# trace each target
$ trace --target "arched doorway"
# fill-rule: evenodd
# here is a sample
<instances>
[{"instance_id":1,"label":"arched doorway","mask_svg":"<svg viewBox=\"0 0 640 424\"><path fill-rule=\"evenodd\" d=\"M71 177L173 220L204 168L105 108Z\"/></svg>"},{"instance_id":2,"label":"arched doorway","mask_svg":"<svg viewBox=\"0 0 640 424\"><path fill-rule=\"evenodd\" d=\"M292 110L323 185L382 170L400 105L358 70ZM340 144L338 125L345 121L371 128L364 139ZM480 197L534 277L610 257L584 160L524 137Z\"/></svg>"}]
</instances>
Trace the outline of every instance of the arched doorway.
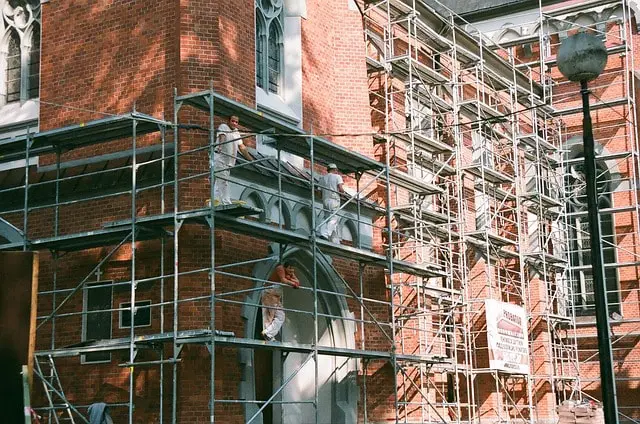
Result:
<instances>
[{"instance_id":1,"label":"arched doorway","mask_svg":"<svg viewBox=\"0 0 640 424\"><path fill-rule=\"evenodd\" d=\"M310 353L300 353L274 349L244 350L241 358L244 368L241 395L248 400L265 401L278 391L287 379L292 378L254 422L262 424L295 424L315 422L315 409L312 403L315 393L315 362ZM356 384L356 360L330 355L320 355L318 363L319 375L318 379L320 419L320 424L356 423L358 392ZM283 258L294 263L301 283L301 290L285 289L283 300L286 315L285 322L277 340L287 343L312 344L314 337L314 303L312 277L313 258L309 251L296 248L286 250ZM320 346L343 348L355 348L354 327L353 322L334 317L351 317L344 297L321 292L318 296L318 337ZM318 288L325 291L342 293L342 282L331 265L331 259L320 255L317 262ZM262 324L261 309L254 306L247 306L244 313L247 334L259 339ZM258 264L254 270L254 278L266 279L276 266L276 260ZM245 419L252 417L262 405L255 403L245 406ZM259 304L259 289L246 299L248 304ZM304 312L294 312L290 309Z\"/></svg>"}]
</instances>

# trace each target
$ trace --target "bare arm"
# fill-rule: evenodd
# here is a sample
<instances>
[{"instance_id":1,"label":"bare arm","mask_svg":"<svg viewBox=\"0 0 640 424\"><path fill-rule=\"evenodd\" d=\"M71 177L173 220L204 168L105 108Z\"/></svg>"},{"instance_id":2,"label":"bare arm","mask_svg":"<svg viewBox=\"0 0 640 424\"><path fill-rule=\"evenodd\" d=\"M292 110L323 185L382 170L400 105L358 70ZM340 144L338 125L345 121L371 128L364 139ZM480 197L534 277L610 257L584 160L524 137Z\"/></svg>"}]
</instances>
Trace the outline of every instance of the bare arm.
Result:
<instances>
[{"instance_id":1,"label":"bare arm","mask_svg":"<svg viewBox=\"0 0 640 424\"><path fill-rule=\"evenodd\" d=\"M293 279L288 277L287 278L286 272L283 266L279 264L276 268L276 272L278 277L279 282L286 284L294 288L299 288L300 283L295 275Z\"/></svg>"},{"instance_id":2,"label":"bare arm","mask_svg":"<svg viewBox=\"0 0 640 424\"><path fill-rule=\"evenodd\" d=\"M218 136L218 142L215 148L215 149L217 153L221 153L222 145L222 144L226 142L226 134L224 133L220 133Z\"/></svg>"},{"instance_id":3,"label":"bare arm","mask_svg":"<svg viewBox=\"0 0 640 424\"><path fill-rule=\"evenodd\" d=\"M247 161L251 161L254 159L249 152L247 147L243 144L240 144L238 147L240 152Z\"/></svg>"},{"instance_id":4,"label":"bare arm","mask_svg":"<svg viewBox=\"0 0 640 424\"><path fill-rule=\"evenodd\" d=\"M300 283L297 277L293 272L288 278L291 282L295 283L297 289L300 285Z\"/></svg>"}]
</instances>

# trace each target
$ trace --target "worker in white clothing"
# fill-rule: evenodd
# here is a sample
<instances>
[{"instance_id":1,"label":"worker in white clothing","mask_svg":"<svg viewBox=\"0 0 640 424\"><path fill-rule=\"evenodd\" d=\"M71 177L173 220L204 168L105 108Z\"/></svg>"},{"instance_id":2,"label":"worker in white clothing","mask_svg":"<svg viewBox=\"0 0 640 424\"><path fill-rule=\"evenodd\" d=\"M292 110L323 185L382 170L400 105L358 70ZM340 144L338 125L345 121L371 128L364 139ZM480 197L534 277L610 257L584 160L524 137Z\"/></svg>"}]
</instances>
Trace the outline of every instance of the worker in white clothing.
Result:
<instances>
[{"instance_id":1,"label":"worker in white clothing","mask_svg":"<svg viewBox=\"0 0 640 424\"><path fill-rule=\"evenodd\" d=\"M274 340L283 325L285 318L282 301L283 293L283 286L266 282L261 296L263 325L262 335L265 340L270 341ZM287 285L297 289L300 287L300 283L296 275L294 265L288 262L284 262L277 265L270 277L268 281Z\"/></svg>"},{"instance_id":2,"label":"worker in white clothing","mask_svg":"<svg viewBox=\"0 0 640 424\"><path fill-rule=\"evenodd\" d=\"M235 166L237 154L238 150L248 162L253 159L247 148L243 143L240 133L238 132L239 118L233 115L228 118L228 123L222 123L218 128L218 133L215 158L214 163L215 178L214 191L214 206L220 204L227 205L231 204L229 185L230 168Z\"/></svg>"},{"instance_id":3,"label":"worker in white clothing","mask_svg":"<svg viewBox=\"0 0 640 424\"><path fill-rule=\"evenodd\" d=\"M330 216L340 208L340 195L345 192L343 186L343 181L342 177L338 172L337 166L331 162L327 167L327 174L319 178L319 188L322 194L322 199L324 211L324 216L323 221L326 220L320 228L320 236L334 243L339 244L341 240L338 230L338 224L339 218L337 214Z\"/></svg>"}]
</instances>

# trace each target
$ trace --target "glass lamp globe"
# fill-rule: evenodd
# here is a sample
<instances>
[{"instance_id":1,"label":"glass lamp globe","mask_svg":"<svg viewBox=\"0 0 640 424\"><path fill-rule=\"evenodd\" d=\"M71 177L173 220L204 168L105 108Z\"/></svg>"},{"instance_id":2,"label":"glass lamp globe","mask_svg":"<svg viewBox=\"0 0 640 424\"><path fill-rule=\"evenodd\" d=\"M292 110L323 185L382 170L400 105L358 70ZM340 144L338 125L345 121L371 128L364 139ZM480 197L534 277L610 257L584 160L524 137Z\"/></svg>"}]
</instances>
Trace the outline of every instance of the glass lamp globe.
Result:
<instances>
[{"instance_id":1,"label":"glass lamp globe","mask_svg":"<svg viewBox=\"0 0 640 424\"><path fill-rule=\"evenodd\" d=\"M563 40L560 46L557 57L557 61L560 72L569 80L578 82L593 80L602 73L606 65L607 59L607 51L602 39L591 33L583 32L579 32Z\"/></svg>"}]
</instances>

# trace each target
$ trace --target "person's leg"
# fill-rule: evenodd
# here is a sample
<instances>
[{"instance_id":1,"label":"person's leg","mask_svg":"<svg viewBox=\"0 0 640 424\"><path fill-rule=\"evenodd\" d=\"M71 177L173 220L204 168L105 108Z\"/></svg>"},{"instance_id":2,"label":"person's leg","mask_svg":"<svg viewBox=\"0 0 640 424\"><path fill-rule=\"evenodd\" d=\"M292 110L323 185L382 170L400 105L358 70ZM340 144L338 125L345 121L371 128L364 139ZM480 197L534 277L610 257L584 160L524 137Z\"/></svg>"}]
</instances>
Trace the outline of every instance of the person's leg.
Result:
<instances>
[{"instance_id":1,"label":"person's leg","mask_svg":"<svg viewBox=\"0 0 640 424\"><path fill-rule=\"evenodd\" d=\"M327 223L326 228L327 237L334 243L340 243L340 237L337 230L338 226L339 218L337 214L335 214L329 219ZM329 216L338 210L340 205L339 201L333 199L328 205L328 216Z\"/></svg>"},{"instance_id":2,"label":"person's leg","mask_svg":"<svg viewBox=\"0 0 640 424\"><path fill-rule=\"evenodd\" d=\"M221 172L219 172L222 167L220 163L219 162L215 162L214 169L215 174L214 179L214 200L220 202L221 198L221 189L220 185L221 181L219 177L220 177Z\"/></svg>"},{"instance_id":3,"label":"person's leg","mask_svg":"<svg viewBox=\"0 0 640 424\"><path fill-rule=\"evenodd\" d=\"M331 204L332 206L331 200L327 200L323 202L323 209L322 220L323 224L319 227L319 235L324 238L329 239L331 235L331 232L329 226L330 221L324 222L331 214Z\"/></svg>"},{"instance_id":4,"label":"person's leg","mask_svg":"<svg viewBox=\"0 0 640 424\"><path fill-rule=\"evenodd\" d=\"M214 194L217 201L218 199L221 204L231 204L229 185L228 179L230 175L229 168L223 170L216 173Z\"/></svg>"}]
</instances>

